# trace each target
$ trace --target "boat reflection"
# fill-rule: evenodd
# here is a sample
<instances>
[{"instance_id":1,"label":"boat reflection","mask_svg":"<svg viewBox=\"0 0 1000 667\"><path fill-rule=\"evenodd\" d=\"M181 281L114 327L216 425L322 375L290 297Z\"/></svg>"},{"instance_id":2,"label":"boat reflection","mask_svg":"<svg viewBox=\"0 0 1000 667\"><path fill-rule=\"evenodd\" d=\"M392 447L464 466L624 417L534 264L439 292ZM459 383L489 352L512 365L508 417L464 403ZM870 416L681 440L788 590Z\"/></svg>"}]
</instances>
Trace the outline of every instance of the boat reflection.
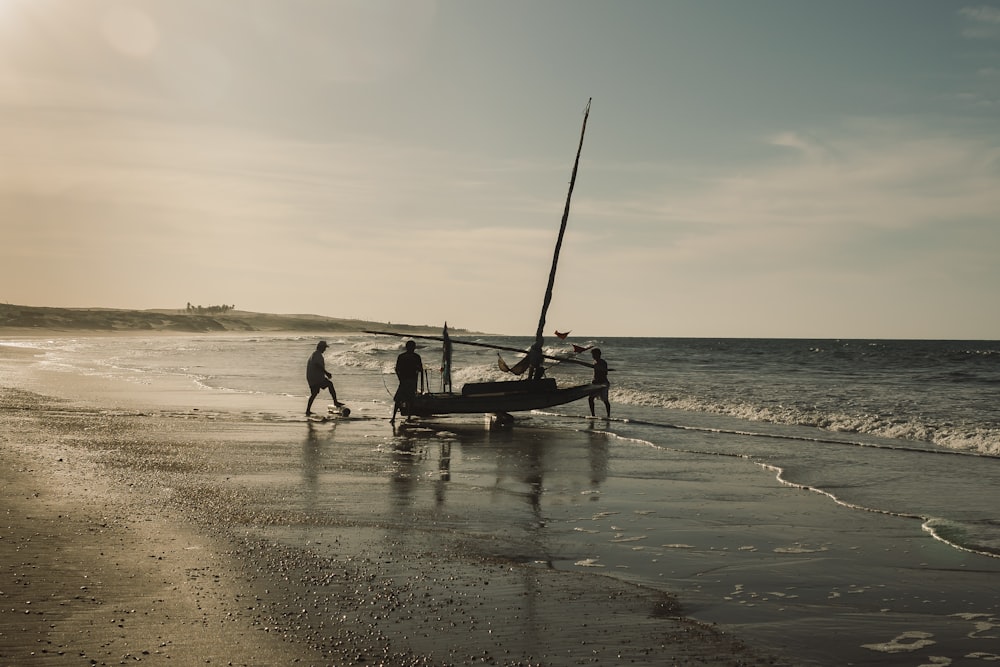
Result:
<instances>
[{"instance_id":1,"label":"boat reflection","mask_svg":"<svg viewBox=\"0 0 1000 667\"><path fill-rule=\"evenodd\" d=\"M393 504L398 508L409 506L419 483L433 481L435 506L453 513L476 507L479 514L496 513L498 522L534 529L544 527L548 522L544 500L548 495L550 507L572 506L584 499L596 499L607 477L610 456L608 434L592 426L579 430L554 429L547 427L490 428L481 424L466 422L432 423L411 421L393 429L391 489L396 498ZM514 511L512 499L523 499L531 513ZM462 506L448 506L449 495L456 496L455 503ZM489 493L489 502L484 502L483 493Z\"/></svg>"},{"instance_id":2,"label":"boat reflection","mask_svg":"<svg viewBox=\"0 0 1000 667\"><path fill-rule=\"evenodd\" d=\"M424 422L395 430L389 487L390 501L395 517L383 543L394 553L412 553L425 549L448 554L450 591L472 591L470 598L487 601L486 606L509 609L502 635L527 656L546 652L552 639L545 625L553 609L538 569L560 570L583 557L578 550L577 522L594 514L590 504L607 479L610 457L608 433L593 428L579 430L525 427L499 430L465 422L429 424ZM458 564L473 564L476 578L463 579L469 571Z\"/></svg>"}]
</instances>

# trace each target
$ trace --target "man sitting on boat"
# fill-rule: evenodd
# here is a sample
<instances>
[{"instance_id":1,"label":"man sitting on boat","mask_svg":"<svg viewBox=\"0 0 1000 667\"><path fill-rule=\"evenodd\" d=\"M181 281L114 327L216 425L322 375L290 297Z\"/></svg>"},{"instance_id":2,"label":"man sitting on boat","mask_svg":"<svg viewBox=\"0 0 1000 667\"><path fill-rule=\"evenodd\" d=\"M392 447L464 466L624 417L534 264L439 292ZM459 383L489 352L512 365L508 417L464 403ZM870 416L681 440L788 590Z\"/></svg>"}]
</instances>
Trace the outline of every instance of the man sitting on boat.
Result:
<instances>
[{"instance_id":1,"label":"man sitting on boat","mask_svg":"<svg viewBox=\"0 0 1000 667\"><path fill-rule=\"evenodd\" d=\"M405 345L405 351L398 356L395 367L395 371L399 381L399 385L394 397L394 408L391 421L395 422L396 415L401 409L405 413L409 412L409 404L417 395L418 377L420 382L420 392L424 391L422 358L415 352L416 343L412 340L408 340Z\"/></svg>"},{"instance_id":2,"label":"man sitting on boat","mask_svg":"<svg viewBox=\"0 0 1000 667\"><path fill-rule=\"evenodd\" d=\"M536 340L529 349L527 357L529 368L529 380L541 380L544 376L545 370L543 364L544 357L541 338Z\"/></svg>"}]
</instances>

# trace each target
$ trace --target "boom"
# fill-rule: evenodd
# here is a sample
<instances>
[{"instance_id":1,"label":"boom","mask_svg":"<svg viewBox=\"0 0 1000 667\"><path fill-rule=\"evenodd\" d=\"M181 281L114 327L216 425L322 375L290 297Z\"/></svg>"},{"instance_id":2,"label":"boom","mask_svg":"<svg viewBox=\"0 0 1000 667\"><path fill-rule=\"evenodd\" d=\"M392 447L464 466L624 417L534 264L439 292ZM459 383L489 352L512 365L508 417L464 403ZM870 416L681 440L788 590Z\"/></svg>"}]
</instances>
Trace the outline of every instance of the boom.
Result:
<instances>
[{"instance_id":1,"label":"boom","mask_svg":"<svg viewBox=\"0 0 1000 667\"><path fill-rule=\"evenodd\" d=\"M451 344L459 344L513 352L524 354L528 351L518 348L498 345L473 341L465 341L449 337ZM439 336L420 335L396 332L366 330L362 333L377 335L382 335L440 341L444 341L444 338ZM593 368L594 364L574 359L542 354L544 358L552 360L573 363Z\"/></svg>"}]
</instances>

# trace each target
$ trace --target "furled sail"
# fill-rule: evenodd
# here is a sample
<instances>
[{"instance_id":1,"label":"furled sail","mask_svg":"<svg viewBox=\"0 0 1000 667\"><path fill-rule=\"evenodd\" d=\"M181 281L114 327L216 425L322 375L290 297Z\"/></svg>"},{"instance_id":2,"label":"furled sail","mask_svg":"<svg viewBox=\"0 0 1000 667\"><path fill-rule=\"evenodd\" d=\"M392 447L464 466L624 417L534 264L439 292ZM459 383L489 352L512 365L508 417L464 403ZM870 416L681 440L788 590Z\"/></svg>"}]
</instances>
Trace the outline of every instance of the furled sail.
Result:
<instances>
[{"instance_id":1,"label":"furled sail","mask_svg":"<svg viewBox=\"0 0 1000 667\"><path fill-rule=\"evenodd\" d=\"M529 357L525 357L518 362L513 366L509 366L502 358L499 352L497 352L498 358L498 366L501 371L511 373L518 376L523 375L525 371L529 369Z\"/></svg>"},{"instance_id":2,"label":"furled sail","mask_svg":"<svg viewBox=\"0 0 1000 667\"><path fill-rule=\"evenodd\" d=\"M442 377L442 391L450 393L452 389L451 369L452 363L452 343L448 331L447 323L444 323L442 338L443 343L442 356L442 365L441 369Z\"/></svg>"}]
</instances>

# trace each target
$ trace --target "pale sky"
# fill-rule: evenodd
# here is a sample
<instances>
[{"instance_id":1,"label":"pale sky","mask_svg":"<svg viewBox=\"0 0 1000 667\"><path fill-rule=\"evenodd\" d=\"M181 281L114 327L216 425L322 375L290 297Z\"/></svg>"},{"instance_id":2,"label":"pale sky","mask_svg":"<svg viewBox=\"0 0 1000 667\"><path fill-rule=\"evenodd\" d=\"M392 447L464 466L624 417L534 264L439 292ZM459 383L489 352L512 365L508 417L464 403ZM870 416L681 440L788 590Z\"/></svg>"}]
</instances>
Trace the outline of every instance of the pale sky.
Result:
<instances>
[{"instance_id":1,"label":"pale sky","mask_svg":"<svg viewBox=\"0 0 1000 667\"><path fill-rule=\"evenodd\" d=\"M546 332L571 329L579 336L649 336L1000 339L1000 2L924 0L606 0L0 0L0 303L65 307L166 308L226 303L248 310L454 326L517 335L534 334L587 99L594 99Z\"/></svg>"}]
</instances>

